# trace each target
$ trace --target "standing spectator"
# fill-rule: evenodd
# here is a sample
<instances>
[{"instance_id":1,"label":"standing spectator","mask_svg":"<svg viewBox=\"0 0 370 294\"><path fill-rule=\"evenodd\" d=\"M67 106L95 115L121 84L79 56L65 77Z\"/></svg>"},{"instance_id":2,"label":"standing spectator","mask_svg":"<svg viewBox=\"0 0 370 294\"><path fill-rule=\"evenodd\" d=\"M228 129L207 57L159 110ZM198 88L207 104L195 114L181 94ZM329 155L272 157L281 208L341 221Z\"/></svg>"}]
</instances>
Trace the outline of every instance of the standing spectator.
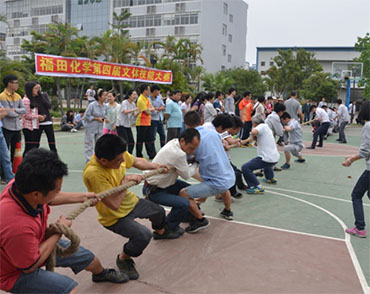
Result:
<instances>
[{"instance_id":1,"label":"standing spectator","mask_svg":"<svg viewBox=\"0 0 370 294\"><path fill-rule=\"evenodd\" d=\"M357 111L357 107L356 103L358 102L354 101L349 104L350 122L352 125L353 121L353 120Z\"/></svg>"},{"instance_id":2,"label":"standing spectator","mask_svg":"<svg viewBox=\"0 0 370 294\"><path fill-rule=\"evenodd\" d=\"M223 112L224 112L224 96L222 92L218 91L217 91L215 95L215 100L213 104L214 108L216 109L218 113Z\"/></svg>"},{"instance_id":3,"label":"standing spectator","mask_svg":"<svg viewBox=\"0 0 370 294\"><path fill-rule=\"evenodd\" d=\"M241 139L243 140L248 138L251 130L252 128L252 111L253 105L251 102L252 94L250 91L246 91L242 100L239 104L240 116L244 124Z\"/></svg>"},{"instance_id":4,"label":"standing spectator","mask_svg":"<svg viewBox=\"0 0 370 294\"><path fill-rule=\"evenodd\" d=\"M104 122L103 127L103 134L111 133L110 134L118 135L116 128L116 122L118 113L120 109L121 105L116 102L116 93L112 90L108 92L107 97L108 103L106 104L107 108L107 121Z\"/></svg>"},{"instance_id":5,"label":"standing spectator","mask_svg":"<svg viewBox=\"0 0 370 294\"><path fill-rule=\"evenodd\" d=\"M316 146L319 147L323 147L323 139L327 132L329 128L330 124L330 120L328 115L326 111L327 107L326 105L323 105L322 108L316 107L318 106L313 105L311 108L314 113L315 111L315 120L316 120L321 123L320 124L320 125L315 131L312 143L310 147L307 147L307 149L315 149L318 138L319 138L319 145Z\"/></svg>"},{"instance_id":6,"label":"standing spectator","mask_svg":"<svg viewBox=\"0 0 370 294\"><path fill-rule=\"evenodd\" d=\"M322 97L321 101L319 102L318 107L321 108L325 105L327 106L326 99L325 97Z\"/></svg>"},{"instance_id":7,"label":"standing spectator","mask_svg":"<svg viewBox=\"0 0 370 294\"><path fill-rule=\"evenodd\" d=\"M6 75L3 80L4 85L5 87L4 91L0 95L0 101L3 107L8 110L7 114L2 119L2 129L10 154L11 161L13 162L16 144L21 141L21 125L20 116L26 113L26 109L22 101L21 97L16 91L18 88L18 78L14 75Z\"/></svg>"},{"instance_id":8,"label":"standing spectator","mask_svg":"<svg viewBox=\"0 0 370 294\"><path fill-rule=\"evenodd\" d=\"M38 97L39 95L38 104L38 109L39 115L41 115L45 116L45 119L39 123L39 129L36 131L35 136L36 147L39 148L40 144L40 140L43 132L45 132L47 137L49 148L52 152L57 152L54 132L52 120L49 110L51 109L51 103L48 95L46 92L42 92L41 85L37 81L35 82L40 85Z\"/></svg>"},{"instance_id":9,"label":"standing spectator","mask_svg":"<svg viewBox=\"0 0 370 294\"><path fill-rule=\"evenodd\" d=\"M266 103L265 104L265 115L266 117L270 114L272 113L273 105L273 100L272 96L269 96L267 99Z\"/></svg>"},{"instance_id":10,"label":"standing spectator","mask_svg":"<svg viewBox=\"0 0 370 294\"><path fill-rule=\"evenodd\" d=\"M14 178L14 173L13 175L12 168L9 153L3 133L2 128L2 123L1 119L7 115L8 111L8 109L3 107L1 103L0 104L0 162L4 175L5 182L8 183L10 180Z\"/></svg>"},{"instance_id":11,"label":"standing spectator","mask_svg":"<svg viewBox=\"0 0 370 294\"><path fill-rule=\"evenodd\" d=\"M306 122L310 120L310 114L311 104L309 99L308 98L302 108L302 112L304 116L304 122Z\"/></svg>"},{"instance_id":12,"label":"standing spectator","mask_svg":"<svg viewBox=\"0 0 370 294\"><path fill-rule=\"evenodd\" d=\"M95 97L96 93L94 89L94 85L92 84L90 84L90 88L87 90L85 95L87 99L89 104L95 101Z\"/></svg>"},{"instance_id":13,"label":"standing spectator","mask_svg":"<svg viewBox=\"0 0 370 294\"><path fill-rule=\"evenodd\" d=\"M297 93L296 91L292 91L291 93L291 97L285 101L284 105L286 106L286 113L287 111L290 115L292 119L296 119L299 123L300 119L302 122L304 119L301 109L301 105L297 100Z\"/></svg>"},{"instance_id":14,"label":"standing spectator","mask_svg":"<svg viewBox=\"0 0 370 294\"><path fill-rule=\"evenodd\" d=\"M64 116L62 117L61 122L61 131L68 131L75 132L74 129L75 126L73 120L74 122L74 115L72 111L73 110L68 110Z\"/></svg>"},{"instance_id":15,"label":"standing spectator","mask_svg":"<svg viewBox=\"0 0 370 294\"><path fill-rule=\"evenodd\" d=\"M151 114L151 134L153 143L152 148L155 152L155 147L156 135L158 132L160 139L160 146L162 147L166 144L166 139L163 121L163 111L164 111L166 107L164 103L160 94L160 87L157 85L152 85L151 88L151 93L150 98L152 106L154 110Z\"/></svg>"},{"instance_id":16,"label":"standing spectator","mask_svg":"<svg viewBox=\"0 0 370 294\"><path fill-rule=\"evenodd\" d=\"M107 107L104 103L107 95L107 91L103 89L98 89L95 98L97 100L89 104L87 108L84 116L85 122L85 154L86 162L88 162L93 154L95 145L98 139L102 136L103 132L103 124L106 119L107 111Z\"/></svg>"},{"instance_id":17,"label":"standing spectator","mask_svg":"<svg viewBox=\"0 0 370 294\"><path fill-rule=\"evenodd\" d=\"M136 105L136 101L138 96L136 90L130 89L127 93L126 99L121 103L121 107L117 119L117 131L119 136L124 139L128 147L128 153L132 154L134 147L135 143L132 131L132 127L135 125L137 115L140 113L139 109Z\"/></svg>"},{"instance_id":18,"label":"standing spectator","mask_svg":"<svg viewBox=\"0 0 370 294\"><path fill-rule=\"evenodd\" d=\"M353 209L355 220L355 227L345 229L346 233L357 236L362 238L366 238L365 221L362 199L366 192L370 199L369 189L370 185L370 101L365 101L362 105L359 115L359 120L366 121L362 130L362 135L360 149L358 154L352 156L348 156L342 164L344 166L350 167L353 162L363 158L366 162L366 170L362 174L358 180L352 192L352 199Z\"/></svg>"},{"instance_id":19,"label":"standing spectator","mask_svg":"<svg viewBox=\"0 0 370 294\"><path fill-rule=\"evenodd\" d=\"M347 143L345 136L344 130L350 119L349 120L349 115L348 110L346 106L342 104L342 100L338 98L337 102L338 108L337 113L338 117L339 129L339 138L336 140L339 141L341 143Z\"/></svg>"},{"instance_id":20,"label":"standing spectator","mask_svg":"<svg viewBox=\"0 0 370 294\"><path fill-rule=\"evenodd\" d=\"M180 107L178 103L181 97L181 92L177 90L174 90L172 99L166 106L165 115L167 122L167 142L175 138L179 138L181 130L182 124L182 112Z\"/></svg>"},{"instance_id":21,"label":"standing spectator","mask_svg":"<svg viewBox=\"0 0 370 294\"><path fill-rule=\"evenodd\" d=\"M40 85L35 82L28 82L25 86L25 95L23 99L23 103L26 109L26 113L22 117L23 132L25 141L25 147L23 155L23 158L27 152L32 149L37 147L35 140L35 135L39 127L39 122L44 120L46 116L44 115L39 115L38 110L38 100L40 99L39 94Z\"/></svg>"},{"instance_id":22,"label":"standing spectator","mask_svg":"<svg viewBox=\"0 0 370 294\"><path fill-rule=\"evenodd\" d=\"M213 105L214 101L214 95L211 91L210 93L207 93L205 97L204 118L204 123L211 122L212 122L215 117L217 116L217 112Z\"/></svg>"},{"instance_id":23,"label":"standing spectator","mask_svg":"<svg viewBox=\"0 0 370 294\"><path fill-rule=\"evenodd\" d=\"M184 117L186 113L186 112L190 111L191 108L192 96L188 94L185 96L185 100L184 102L181 106L182 116L182 131L184 131L185 130Z\"/></svg>"},{"instance_id":24,"label":"standing spectator","mask_svg":"<svg viewBox=\"0 0 370 294\"><path fill-rule=\"evenodd\" d=\"M258 116L265 120L266 116L265 115L265 97L263 96L259 96L257 99L257 100L253 107L252 111L253 115L252 118Z\"/></svg>"},{"instance_id":25,"label":"standing spectator","mask_svg":"<svg viewBox=\"0 0 370 294\"><path fill-rule=\"evenodd\" d=\"M230 88L228 92L228 96L225 100L224 111L227 113L231 114L235 114L234 101L235 103L234 98L236 94L236 89L234 88Z\"/></svg>"},{"instance_id":26,"label":"standing spectator","mask_svg":"<svg viewBox=\"0 0 370 294\"><path fill-rule=\"evenodd\" d=\"M151 132L150 133L151 127L151 114L154 110L150 102L149 96L150 90L149 86L143 83L140 87L140 91L141 93L137 102L137 107L139 108L140 112L137 117L136 122L137 137L136 146L136 153L137 157L143 157L142 151L144 142L146 150L149 159L153 159L156 154L152 147L153 146Z\"/></svg>"}]
</instances>

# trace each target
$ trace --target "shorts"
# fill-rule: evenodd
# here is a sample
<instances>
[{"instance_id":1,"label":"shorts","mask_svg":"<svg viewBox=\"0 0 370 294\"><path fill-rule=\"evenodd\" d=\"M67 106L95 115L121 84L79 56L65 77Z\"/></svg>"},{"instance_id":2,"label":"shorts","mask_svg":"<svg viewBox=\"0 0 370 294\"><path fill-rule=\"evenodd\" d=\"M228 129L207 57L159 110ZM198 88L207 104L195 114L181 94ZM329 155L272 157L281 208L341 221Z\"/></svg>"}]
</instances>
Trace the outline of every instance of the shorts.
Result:
<instances>
[{"instance_id":1,"label":"shorts","mask_svg":"<svg viewBox=\"0 0 370 294\"><path fill-rule=\"evenodd\" d=\"M189 186L188 186L185 190L188 195L192 198L205 198L219 194L220 194L225 192L229 190L226 188L219 188L212 186L209 185L204 182L195 185Z\"/></svg>"},{"instance_id":2,"label":"shorts","mask_svg":"<svg viewBox=\"0 0 370 294\"><path fill-rule=\"evenodd\" d=\"M284 152L288 152L297 157L301 156L300 155L300 152L303 148L304 146L301 144L289 144L284 147Z\"/></svg>"}]
</instances>

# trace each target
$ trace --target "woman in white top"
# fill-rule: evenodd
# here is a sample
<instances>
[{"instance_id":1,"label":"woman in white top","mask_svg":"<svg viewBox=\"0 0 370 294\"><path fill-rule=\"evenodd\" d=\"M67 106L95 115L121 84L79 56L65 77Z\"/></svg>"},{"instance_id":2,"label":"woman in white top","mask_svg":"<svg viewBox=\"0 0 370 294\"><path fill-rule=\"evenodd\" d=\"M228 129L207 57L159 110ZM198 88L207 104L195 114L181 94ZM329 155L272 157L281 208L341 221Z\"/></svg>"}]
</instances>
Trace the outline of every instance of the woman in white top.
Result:
<instances>
[{"instance_id":1,"label":"woman in white top","mask_svg":"<svg viewBox=\"0 0 370 294\"><path fill-rule=\"evenodd\" d=\"M256 103L254 105L252 110L252 114L254 111L254 113L252 117L253 120L253 117L257 117L258 116L264 120L265 120L266 117L265 112L265 97L263 96L259 96Z\"/></svg>"},{"instance_id":2,"label":"woman in white top","mask_svg":"<svg viewBox=\"0 0 370 294\"><path fill-rule=\"evenodd\" d=\"M191 107L192 97L191 95L187 94L185 97L185 99L181 106L182 116L182 130L180 131L184 131L185 129L184 119L184 115L189 111Z\"/></svg>"},{"instance_id":3,"label":"woman in white top","mask_svg":"<svg viewBox=\"0 0 370 294\"><path fill-rule=\"evenodd\" d=\"M117 116L119 112L121 105L119 104L115 101L116 97L116 96L115 92L111 90L111 91L108 92L107 97L108 103L106 104L107 108L107 116L106 116L109 122L105 121L104 120L103 131L103 135L106 134L111 134L118 135L116 128L116 124Z\"/></svg>"},{"instance_id":4,"label":"woman in white top","mask_svg":"<svg viewBox=\"0 0 370 294\"><path fill-rule=\"evenodd\" d=\"M136 102L138 95L135 90L132 89L128 91L126 98L122 103L117 117L117 131L119 136L124 139L127 144L127 149L130 154L132 154L135 144L134 138L133 136L131 126L135 126L136 118L140 111L138 107L136 106Z\"/></svg>"}]
</instances>

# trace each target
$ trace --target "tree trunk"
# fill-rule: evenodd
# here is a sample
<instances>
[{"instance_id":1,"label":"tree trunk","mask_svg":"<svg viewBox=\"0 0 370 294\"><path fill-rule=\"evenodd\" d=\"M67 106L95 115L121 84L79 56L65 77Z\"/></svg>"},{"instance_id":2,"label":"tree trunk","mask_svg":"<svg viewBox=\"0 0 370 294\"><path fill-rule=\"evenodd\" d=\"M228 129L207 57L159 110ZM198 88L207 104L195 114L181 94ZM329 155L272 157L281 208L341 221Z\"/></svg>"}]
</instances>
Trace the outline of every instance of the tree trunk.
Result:
<instances>
[{"instance_id":1,"label":"tree trunk","mask_svg":"<svg viewBox=\"0 0 370 294\"><path fill-rule=\"evenodd\" d=\"M81 110L82 106L82 103L84 95L84 87L86 82L86 78L83 78L83 80L80 93L79 100L79 107Z\"/></svg>"},{"instance_id":2,"label":"tree trunk","mask_svg":"<svg viewBox=\"0 0 370 294\"><path fill-rule=\"evenodd\" d=\"M71 103L70 105L71 97L71 82L69 78L66 78L66 96L67 106L67 110L71 109Z\"/></svg>"},{"instance_id":3,"label":"tree trunk","mask_svg":"<svg viewBox=\"0 0 370 294\"><path fill-rule=\"evenodd\" d=\"M57 89L57 95L60 107L62 117L64 114L63 103L63 99L61 94L60 83L60 78L58 77L55 78Z\"/></svg>"}]
</instances>

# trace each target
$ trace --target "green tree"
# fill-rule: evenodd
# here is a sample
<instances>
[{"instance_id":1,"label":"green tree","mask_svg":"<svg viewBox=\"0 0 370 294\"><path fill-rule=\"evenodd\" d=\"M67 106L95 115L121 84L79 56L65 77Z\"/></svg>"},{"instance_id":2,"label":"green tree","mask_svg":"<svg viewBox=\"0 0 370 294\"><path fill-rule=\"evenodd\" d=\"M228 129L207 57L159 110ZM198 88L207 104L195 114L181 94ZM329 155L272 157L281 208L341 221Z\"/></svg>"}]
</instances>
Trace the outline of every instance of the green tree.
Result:
<instances>
[{"instance_id":1,"label":"green tree","mask_svg":"<svg viewBox=\"0 0 370 294\"><path fill-rule=\"evenodd\" d=\"M364 90L363 95L366 99L370 99L370 33L367 33L364 38L358 37L357 41L355 45L355 49L361 53L360 57L356 59L354 60L363 63L363 78L361 82L360 81L360 85L365 86Z\"/></svg>"},{"instance_id":2,"label":"green tree","mask_svg":"<svg viewBox=\"0 0 370 294\"><path fill-rule=\"evenodd\" d=\"M264 95L267 88L260 74L256 71L252 71L241 68L237 68L235 69L231 69L224 71L225 75L229 77L229 78L233 80L233 85L235 85L238 93L241 95L247 90L252 92L252 95L257 96Z\"/></svg>"},{"instance_id":3,"label":"green tree","mask_svg":"<svg viewBox=\"0 0 370 294\"><path fill-rule=\"evenodd\" d=\"M225 92L233 85L235 81L227 75L225 71L220 71L216 73L208 73L204 74L202 78L203 84L202 83L203 88L207 91L220 91Z\"/></svg>"},{"instance_id":4,"label":"green tree","mask_svg":"<svg viewBox=\"0 0 370 294\"><path fill-rule=\"evenodd\" d=\"M340 82L332 79L331 78L329 73L316 72L308 78L304 80L302 89L300 92L300 96L314 101L318 101L324 97L329 101L333 102L337 96L338 90L340 86Z\"/></svg>"}]
</instances>

